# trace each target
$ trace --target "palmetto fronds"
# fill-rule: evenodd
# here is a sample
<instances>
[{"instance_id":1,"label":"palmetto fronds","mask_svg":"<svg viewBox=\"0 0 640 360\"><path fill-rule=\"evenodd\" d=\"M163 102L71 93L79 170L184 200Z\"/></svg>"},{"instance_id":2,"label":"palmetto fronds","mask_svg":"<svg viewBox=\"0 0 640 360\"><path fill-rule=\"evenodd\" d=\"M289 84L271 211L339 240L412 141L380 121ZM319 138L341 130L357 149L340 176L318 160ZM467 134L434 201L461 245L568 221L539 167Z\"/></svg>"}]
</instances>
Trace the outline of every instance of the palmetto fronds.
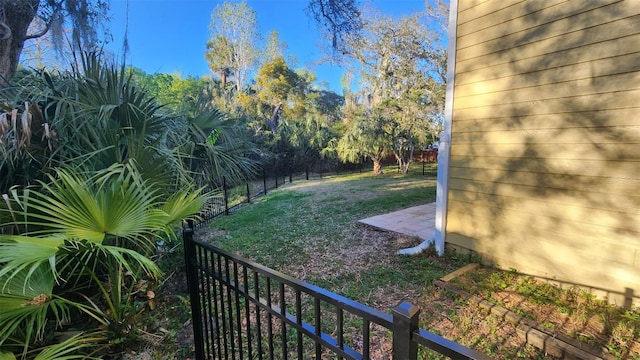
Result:
<instances>
[{"instance_id":1,"label":"palmetto fronds","mask_svg":"<svg viewBox=\"0 0 640 360\"><path fill-rule=\"evenodd\" d=\"M53 292L54 282L51 270L45 263L33 267L23 263L16 267L25 266L31 271L4 271L6 275L0 276L0 324L4 324L0 329L0 346L13 338L37 339L41 340L45 332L48 319L52 316L58 324L68 318L69 306L59 298L54 298ZM12 267L6 264L13 264L17 261L14 257L13 261L5 264L3 270ZM6 244L6 239L0 239L0 244ZM27 350L28 341L23 347L23 351ZM33 250L35 246L30 246L26 249Z\"/></svg>"},{"instance_id":2,"label":"palmetto fronds","mask_svg":"<svg viewBox=\"0 0 640 360\"><path fill-rule=\"evenodd\" d=\"M12 342L15 337L28 344L41 337L53 315L54 324L61 325L72 309L88 315L104 328L106 336L124 336L119 333L130 328L130 323L141 310L131 306L133 286L140 278L155 280L161 275L159 269L148 256L154 249L157 236L174 235L174 226L179 221L198 212L204 201L197 189L186 188L164 200L156 186L143 179L134 162L116 164L101 171L86 173L68 168L59 168L37 189L12 189L6 203L0 204L0 213L12 214L4 218L17 219L7 222L22 235L0 235L0 324L0 348ZM85 289L93 289L94 296L84 294Z\"/></svg>"},{"instance_id":3,"label":"palmetto fronds","mask_svg":"<svg viewBox=\"0 0 640 360\"><path fill-rule=\"evenodd\" d=\"M9 355L6 350L28 352L27 358L34 358L34 342L63 324L71 313L81 313L104 331L94 338L123 340L127 338L147 300L134 295L138 282L147 280L151 283L162 275L150 257L155 254L157 240L175 238L176 223L198 213L204 202L202 188L225 177L238 180L254 170L254 162L249 159L250 147L238 139L232 122L216 110L204 109L197 115L175 114L165 110L144 89L138 88L124 70L105 64L97 54L87 54L82 60L82 67L66 73L33 72L15 87L0 89L3 99L14 99L0 107L0 269L0 360ZM43 358L75 358L72 354L55 346L39 355ZM76 338L67 345L72 349L81 350L87 345L82 338ZM208 140L213 132L216 141Z\"/></svg>"}]
</instances>

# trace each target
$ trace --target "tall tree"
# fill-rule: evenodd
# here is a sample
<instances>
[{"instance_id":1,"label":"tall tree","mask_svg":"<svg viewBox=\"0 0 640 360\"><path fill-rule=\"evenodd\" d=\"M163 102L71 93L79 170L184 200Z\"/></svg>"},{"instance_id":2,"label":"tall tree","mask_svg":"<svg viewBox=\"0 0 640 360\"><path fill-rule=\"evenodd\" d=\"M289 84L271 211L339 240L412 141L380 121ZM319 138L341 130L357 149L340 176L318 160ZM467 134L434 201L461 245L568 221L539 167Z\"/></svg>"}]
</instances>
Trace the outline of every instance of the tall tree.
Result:
<instances>
[{"instance_id":1,"label":"tall tree","mask_svg":"<svg viewBox=\"0 0 640 360\"><path fill-rule=\"evenodd\" d=\"M439 27L431 28L424 13L415 13L398 19L380 14L373 14L367 17L359 34L347 36L343 54L355 65L352 70L359 78L361 91L350 98L350 102L364 111L375 111L387 120L385 130L381 135L387 136L390 146L400 167L404 172L408 170L415 148L430 135L429 130L438 128L430 123L439 119L444 107L446 53L441 45L441 33Z\"/></svg>"},{"instance_id":2,"label":"tall tree","mask_svg":"<svg viewBox=\"0 0 640 360\"><path fill-rule=\"evenodd\" d=\"M233 62L233 48L229 41L229 39L223 36L216 35L211 37L211 38L207 43L207 52L205 57L209 63L209 67L212 72L220 77L223 87L226 87L228 77L232 74Z\"/></svg>"},{"instance_id":3,"label":"tall tree","mask_svg":"<svg viewBox=\"0 0 640 360\"><path fill-rule=\"evenodd\" d=\"M232 77L238 93L243 91L248 75L255 65L259 55L256 44L259 38L259 34L257 30L257 19L255 11L244 1L237 3L226 1L221 5L217 5L212 13L210 26L211 37L207 46L208 50L206 57L213 71L220 73L221 71L228 72Z\"/></svg>"},{"instance_id":4,"label":"tall tree","mask_svg":"<svg viewBox=\"0 0 640 360\"><path fill-rule=\"evenodd\" d=\"M96 43L96 24L105 19L108 9L108 1L96 0L0 0L0 86L6 85L16 72L18 63L25 41L40 37L51 31L54 44L61 45L64 40L62 35L64 26L71 26L71 40L72 44L83 44L87 45ZM42 27L30 30L30 26L35 19L41 20Z\"/></svg>"}]
</instances>

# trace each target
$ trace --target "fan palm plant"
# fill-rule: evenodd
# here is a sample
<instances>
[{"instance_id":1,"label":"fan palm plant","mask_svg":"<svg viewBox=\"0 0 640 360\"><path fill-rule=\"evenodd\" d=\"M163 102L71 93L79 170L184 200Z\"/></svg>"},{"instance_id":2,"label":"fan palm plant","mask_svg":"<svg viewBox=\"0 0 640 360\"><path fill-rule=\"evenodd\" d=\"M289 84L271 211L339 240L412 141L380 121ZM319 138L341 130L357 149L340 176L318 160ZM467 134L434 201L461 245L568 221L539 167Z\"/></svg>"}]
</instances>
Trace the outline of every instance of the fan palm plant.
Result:
<instances>
[{"instance_id":1,"label":"fan palm plant","mask_svg":"<svg viewBox=\"0 0 640 360\"><path fill-rule=\"evenodd\" d=\"M188 182L188 178L180 164L178 155L166 146L165 138L170 129L171 118L161 111L162 108L148 92L136 86L123 68L105 64L97 54L88 54L82 58L82 71L67 75L64 81L72 84L62 96L52 96L50 106L58 112L57 126L66 154L65 163L70 163L93 169L104 169L115 163L125 164L129 159L135 159L139 170L144 178L170 183L176 179Z\"/></svg>"},{"instance_id":2,"label":"fan palm plant","mask_svg":"<svg viewBox=\"0 0 640 360\"><path fill-rule=\"evenodd\" d=\"M225 176L229 178L242 178L253 171L253 164L246 155L252 151L252 146L223 113L210 108L211 99L199 99L196 109L187 114L173 113L158 103L152 94L136 85L131 73L120 67L105 63L99 54L90 53L83 56L73 72L53 73L43 70L24 77L14 86L0 90L0 98L9 99L4 111L4 117L9 119L13 108L20 108L25 100L40 104L42 119L37 127L32 127L34 132L44 130L55 135L56 146L50 151L34 157L38 164L37 171L61 165L81 167L89 170L106 168L115 163L125 164L129 159L134 159L143 177L164 184L168 190L179 189L194 182L193 176L204 178L204 182L209 183ZM215 129L220 135L215 143L207 142L208 137ZM29 174L30 179L44 178ZM47 127L38 127L41 122ZM45 146L52 141L44 141Z\"/></svg>"},{"instance_id":3,"label":"fan palm plant","mask_svg":"<svg viewBox=\"0 0 640 360\"><path fill-rule=\"evenodd\" d=\"M209 109L205 105L197 116L182 119L180 123L175 124L175 131L171 132L170 144L174 144L177 152L181 154L185 168L189 169L195 182L202 185L215 184L221 184L223 176L232 182L238 182L247 178L256 172L256 163L248 155L254 151L253 145L244 139L241 133L232 120L226 118L224 114L215 109Z\"/></svg>"},{"instance_id":4,"label":"fan palm plant","mask_svg":"<svg viewBox=\"0 0 640 360\"><path fill-rule=\"evenodd\" d=\"M173 238L175 223L198 212L204 201L204 195L191 184L209 184L225 175L240 178L251 171L253 164L246 156L251 149L236 138L231 124L221 113L208 109L194 117L169 114L144 90L136 87L124 71L104 64L98 55L89 54L82 60L82 71L59 74L38 71L14 88L0 89L3 99L14 99L2 114L7 121L34 114L36 106L19 107L19 98L29 99L41 109L42 123L57 134L57 144L41 155L34 172L24 176L29 180L18 184L37 184L32 187L5 187L0 202L0 358L6 349L21 351L31 359L31 348L38 343L46 344L52 329L65 326L75 314L84 314L113 343L129 337L139 314L152 299L143 280L153 280L161 274L151 258L159 237ZM21 134L10 129L14 138Z\"/></svg>"},{"instance_id":5,"label":"fan palm plant","mask_svg":"<svg viewBox=\"0 0 640 360\"><path fill-rule=\"evenodd\" d=\"M187 188L165 200L151 182L143 180L133 161L123 165L116 165L89 175L70 169L57 169L48 183L41 182L39 190L12 188L8 201L0 207L1 212L10 213L12 220L10 224L22 235L0 235L0 324L0 349L22 343L25 354L29 345L43 340L50 320L59 328L67 322L71 311L88 315L112 342L125 339L134 328L134 323L145 306L134 306L136 298L141 305L150 300L144 280L155 280L161 273L149 257L159 236L174 236L175 222L198 212L204 200L197 190Z\"/></svg>"}]
</instances>

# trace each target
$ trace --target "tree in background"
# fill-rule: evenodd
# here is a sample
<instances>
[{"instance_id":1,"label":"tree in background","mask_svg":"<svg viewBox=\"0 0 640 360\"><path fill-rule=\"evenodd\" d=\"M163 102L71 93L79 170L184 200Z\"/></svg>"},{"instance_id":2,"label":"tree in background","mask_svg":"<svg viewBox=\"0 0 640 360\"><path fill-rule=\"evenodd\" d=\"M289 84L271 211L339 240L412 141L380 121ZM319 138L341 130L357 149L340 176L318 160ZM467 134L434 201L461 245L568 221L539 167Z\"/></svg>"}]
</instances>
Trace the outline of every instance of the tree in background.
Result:
<instances>
[{"instance_id":1,"label":"tree in background","mask_svg":"<svg viewBox=\"0 0 640 360\"><path fill-rule=\"evenodd\" d=\"M277 134L278 124L282 113L287 112L291 114L290 117L294 117L304 111L304 102L305 89L310 79L300 75L288 67L282 56L265 63L258 71L255 88L257 97L260 101L260 112L264 117L272 132Z\"/></svg>"},{"instance_id":2,"label":"tree in background","mask_svg":"<svg viewBox=\"0 0 640 360\"><path fill-rule=\"evenodd\" d=\"M292 163L296 165L297 169L304 170L307 175L307 180L310 169L322 158L327 158L332 151L326 151L330 144L331 140L335 138L338 134L326 120L326 115L315 111L306 114L305 119L288 121L284 127L282 133L286 135L292 149L291 156Z\"/></svg>"},{"instance_id":3,"label":"tree in background","mask_svg":"<svg viewBox=\"0 0 640 360\"><path fill-rule=\"evenodd\" d=\"M226 1L221 5L217 5L212 13L210 26L211 36L207 46L206 58L209 62L211 70L220 76L225 84L227 76L231 76L235 84L236 91L239 95L244 89L248 75L254 67L259 56L257 44L259 37L257 29L257 19L255 11L244 1L237 3Z\"/></svg>"},{"instance_id":4,"label":"tree in background","mask_svg":"<svg viewBox=\"0 0 640 360\"><path fill-rule=\"evenodd\" d=\"M219 35L215 35L206 43L207 51L205 57L208 61L210 70L221 79L222 87L226 87L228 77L232 75L233 57L233 48L228 38Z\"/></svg>"},{"instance_id":5,"label":"tree in background","mask_svg":"<svg viewBox=\"0 0 640 360\"><path fill-rule=\"evenodd\" d=\"M400 168L403 172L407 171L412 160L414 149L424 143L426 139L436 137L429 132L439 128L433 123L439 121L444 108L446 51L440 46L441 34L429 28L425 14L418 13L398 19L373 13L364 19L362 31L354 36L347 35L344 42L344 50L345 60L350 61L353 73L357 74L361 90L353 94L348 94L349 106L358 109L360 113L378 114L370 117L370 121L378 123L385 118L385 125L377 135L387 137L387 141L381 142L389 147L384 150L393 152ZM360 124L368 118L364 117L353 124Z\"/></svg>"},{"instance_id":6,"label":"tree in background","mask_svg":"<svg viewBox=\"0 0 640 360\"><path fill-rule=\"evenodd\" d=\"M267 62L273 61L279 58L284 58L287 53L288 46L287 43L280 40L280 36L278 32L274 30L271 30L268 35L263 54L264 61Z\"/></svg>"},{"instance_id":7,"label":"tree in background","mask_svg":"<svg viewBox=\"0 0 640 360\"><path fill-rule=\"evenodd\" d=\"M390 119L374 112L363 112L356 110L350 114L350 123L345 133L338 139L334 139L331 144L331 148L337 155L340 160L345 162L358 163L364 156L368 157L372 160L374 175L382 175L382 161L391 145L391 141L388 135Z\"/></svg>"},{"instance_id":8,"label":"tree in background","mask_svg":"<svg viewBox=\"0 0 640 360\"><path fill-rule=\"evenodd\" d=\"M163 111L171 111L175 113L187 113L193 116L198 109L198 102L206 95L205 90L212 79L207 77L200 78L191 76L184 77L179 74L166 74L160 73L148 74L138 68L130 67L125 71L130 74L134 83L144 89L149 95L153 96L156 102L163 105Z\"/></svg>"},{"instance_id":9,"label":"tree in background","mask_svg":"<svg viewBox=\"0 0 640 360\"><path fill-rule=\"evenodd\" d=\"M55 45L62 46L64 39L62 26L67 25L71 27L71 34L70 43L81 45L87 49L93 48L97 43L96 28L106 17L108 10L108 1L98 0L23 0L19 1L9 0L0 0L0 86L6 85L14 75L26 40L41 37L50 32ZM42 26L34 29L29 26L37 19Z\"/></svg>"}]
</instances>

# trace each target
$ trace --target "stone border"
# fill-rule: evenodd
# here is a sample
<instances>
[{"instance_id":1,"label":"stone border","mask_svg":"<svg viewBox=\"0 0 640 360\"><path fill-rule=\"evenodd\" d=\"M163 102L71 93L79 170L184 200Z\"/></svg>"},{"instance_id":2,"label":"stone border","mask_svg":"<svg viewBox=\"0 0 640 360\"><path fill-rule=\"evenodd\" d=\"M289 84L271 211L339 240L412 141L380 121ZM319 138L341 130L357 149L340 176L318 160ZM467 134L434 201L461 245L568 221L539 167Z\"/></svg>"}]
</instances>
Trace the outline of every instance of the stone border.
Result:
<instances>
[{"instance_id":1,"label":"stone border","mask_svg":"<svg viewBox=\"0 0 640 360\"><path fill-rule=\"evenodd\" d=\"M609 360L615 360L613 356L562 334L549 332L541 327L534 321L523 317L503 307L493 304L479 296L473 295L448 282L480 266L476 263L472 263L440 278L433 281L434 285L438 287L455 293L467 299L469 304L477 306L484 309L497 316L515 325L516 329L518 335L526 340L526 342L552 356L564 359Z\"/></svg>"}]
</instances>

